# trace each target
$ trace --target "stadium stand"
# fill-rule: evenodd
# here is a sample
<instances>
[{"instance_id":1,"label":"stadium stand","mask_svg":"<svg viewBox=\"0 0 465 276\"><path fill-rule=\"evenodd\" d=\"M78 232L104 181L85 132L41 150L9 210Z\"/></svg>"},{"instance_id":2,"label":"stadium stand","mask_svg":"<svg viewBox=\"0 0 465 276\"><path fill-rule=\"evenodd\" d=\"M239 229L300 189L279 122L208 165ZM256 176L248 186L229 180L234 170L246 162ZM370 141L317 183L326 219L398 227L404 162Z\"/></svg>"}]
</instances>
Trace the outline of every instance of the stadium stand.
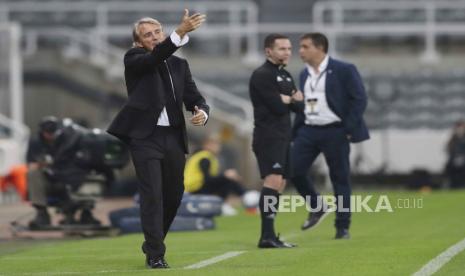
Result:
<instances>
[{"instance_id":1,"label":"stadium stand","mask_svg":"<svg viewBox=\"0 0 465 276\"><path fill-rule=\"evenodd\" d=\"M38 6L27 0L5 0L0 3L0 21L14 21L22 24L26 83L26 103L31 103L32 94L47 90L47 79L54 81L50 74L55 63L60 74L55 74L60 87L51 90L72 96L60 96L61 105L73 99L91 99L92 91L100 91L103 96L93 96L114 99L98 101L95 105L106 104L109 109L93 118L92 124L103 127L108 121L112 110L118 107L125 92L122 80L121 55L131 45L130 26L137 18L149 15L160 19L168 33L177 22L184 6L190 6L194 11L206 12L208 16L207 24L193 36L189 46L178 53L189 58L200 86L214 107L213 120L231 125L247 122L237 134L246 146L251 129L248 90L248 79L253 68L261 61L261 40L265 34L274 31L289 35L294 45L294 57L288 69L296 76L301 67L297 51L298 37L305 31L323 31L329 35L332 47L331 56L341 56L358 64L370 98L366 119L371 129L375 131L392 130L413 132L427 128L437 134L436 142L454 122L465 116L465 72L462 68L465 36L465 5L458 1L444 1L436 2L367 0L361 1L301 1L257 0L215 1L213 6L209 1L165 1L150 2L137 0L130 3L118 1L43 1ZM31 120L41 117L41 107L29 109L26 119L27 125L34 125ZM47 67L40 86L34 87L41 78L37 68ZM82 96L77 95L76 82L81 82ZM415 160L411 160L406 170L412 169ZM439 161L432 168L440 170ZM239 149L245 156L247 147ZM61 108L57 113L73 109ZM438 146L436 153L442 153ZM86 106L93 100L87 100ZM90 114L99 114L91 110Z\"/></svg>"}]
</instances>

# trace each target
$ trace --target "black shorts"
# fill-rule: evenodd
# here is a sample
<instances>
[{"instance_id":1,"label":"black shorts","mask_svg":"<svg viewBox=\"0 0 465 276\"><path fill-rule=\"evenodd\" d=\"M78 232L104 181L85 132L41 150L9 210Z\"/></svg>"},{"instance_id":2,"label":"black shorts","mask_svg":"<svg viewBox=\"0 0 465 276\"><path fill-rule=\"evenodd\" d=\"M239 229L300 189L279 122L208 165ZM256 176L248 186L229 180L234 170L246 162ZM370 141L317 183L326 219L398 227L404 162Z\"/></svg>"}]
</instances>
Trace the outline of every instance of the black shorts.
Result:
<instances>
[{"instance_id":1,"label":"black shorts","mask_svg":"<svg viewBox=\"0 0 465 276\"><path fill-rule=\"evenodd\" d=\"M290 146L290 142L286 140L276 140L268 139L261 141L253 143L253 150L257 159L260 173L262 179L271 174L275 174L282 175L285 180L290 176L290 160L289 156Z\"/></svg>"}]
</instances>

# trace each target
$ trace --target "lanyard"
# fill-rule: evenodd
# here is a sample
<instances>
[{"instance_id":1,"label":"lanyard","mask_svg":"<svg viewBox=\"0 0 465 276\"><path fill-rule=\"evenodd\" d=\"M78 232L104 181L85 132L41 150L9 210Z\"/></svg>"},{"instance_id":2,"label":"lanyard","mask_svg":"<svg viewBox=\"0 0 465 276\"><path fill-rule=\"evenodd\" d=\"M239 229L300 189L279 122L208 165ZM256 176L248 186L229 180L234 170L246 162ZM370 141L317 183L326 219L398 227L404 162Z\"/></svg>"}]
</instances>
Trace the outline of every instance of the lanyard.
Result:
<instances>
[{"instance_id":1,"label":"lanyard","mask_svg":"<svg viewBox=\"0 0 465 276\"><path fill-rule=\"evenodd\" d=\"M326 69L322 72L321 72L317 79L315 83L315 86L312 86L312 82L310 78L309 83L311 93L313 93L318 85L318 84L320 80L326 73L327 69ZM310 76L311 78L311 75Z\"/></svg>"}]
</instances>

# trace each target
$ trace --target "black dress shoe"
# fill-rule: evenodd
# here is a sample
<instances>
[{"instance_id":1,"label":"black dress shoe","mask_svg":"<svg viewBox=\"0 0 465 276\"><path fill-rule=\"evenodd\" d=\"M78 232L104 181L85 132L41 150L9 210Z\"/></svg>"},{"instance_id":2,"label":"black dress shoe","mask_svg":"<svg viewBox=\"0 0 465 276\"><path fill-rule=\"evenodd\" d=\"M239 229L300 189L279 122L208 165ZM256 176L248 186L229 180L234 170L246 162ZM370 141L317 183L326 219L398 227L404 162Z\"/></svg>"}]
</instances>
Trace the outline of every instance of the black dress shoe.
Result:
<instances>
[{"instance_id":1,"label":"black dress shoe","mask_svg":"<svg viewBox=\"0 0 465 276\"><path fill-rule=\"evenodd\" d=\"M147 255L146 260L146 264L147 268L156 269L165 269L170 268L168 264L165 260L163 256L161 257L154 258Z\"/></svg>"},{"instance_id":2,"label":"black dress shoe","mask_svg":"<svg viewBox=\"0 0 465 276\"><path fill-rule=\"evenodd\" d=\"M314 227L318 225L329 213L326 206L324 206L320 211L312 213L310 213L308 218L307 219L301 227L301 230L306 230Z\"/></svg>"},{"instance_id":3,"label":"black dress shoe","mask_svg":"<svg viewBox=\"0 0 465 276\"><path fill-rule=\"evenodd\" d=\"M260 238L260 239L258 243L258 247L261 248L292 248L297 246L294 244L288 243L280 240L278 234L278 237L266 238L268 239Z\"/></svg>"},{"instance_id":4,"label":"black dress shoe","mask_svg":"<svg viewBox=\"0 0 465 276\"><path fill-rule=\"evenodd\" d=\"M335 239L350 239L350 235L348 229L342 228L338 228L336 234Z\"/></svg>"},{"instance_id":5,"label":"black dress shoe","mask_svg":"<svg viewBox=\"0 0 465 276\"><path fill-rule=\"evenodd\" d=\"M145 248L145 242L144 242L141 247L142 251L146 256L146 267L148 268L155 269L159 269L170 268L163 256L159 257L150 257Z\"/></svg>"}]
</instances>

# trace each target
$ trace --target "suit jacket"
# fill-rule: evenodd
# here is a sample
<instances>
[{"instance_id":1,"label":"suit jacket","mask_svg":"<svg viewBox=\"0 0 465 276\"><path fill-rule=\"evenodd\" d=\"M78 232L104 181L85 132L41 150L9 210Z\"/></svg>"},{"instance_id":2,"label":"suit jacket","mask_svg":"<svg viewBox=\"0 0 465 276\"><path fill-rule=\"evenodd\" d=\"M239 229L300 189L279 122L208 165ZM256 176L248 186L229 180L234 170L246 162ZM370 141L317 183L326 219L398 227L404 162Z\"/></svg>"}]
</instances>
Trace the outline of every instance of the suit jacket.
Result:
<instances>
[{"instance_id":1,"label":"suit jacket","mask_svg":"<svg viewBox=\"0 0 465 276\"><path fill-rule=\"evenodd\" d=\"M329 108L341 119L347 134L351 136L351 142L355 143L370 139L369 133L365 122L363 118L363 114L367 106L367 98L364 86L361 78L355 66L352 64L329 58L326 74L326 81L325 85L326 97ZM293 135L295 136L299 128L305 124L305 113L302 111L297 114L293 129ZM306 68L300 73L300 90L304 91L305 82L309 74Z\"/></svg>"},{"instance_id":2,"label":"suit jacket","mask_svg":"<svg viewBox=\"0 0 465 276\"><path fill-rule=\"evenodd\" d=\"M110 125L107 131L128 144L131 138L144 139L151 135L155 128L160 114L166 104L165 94L165 90L172 92L171 84L163 82L159 70L159 66L165 66L164 61L166 60L172 78L177 106L181 111L183 102L188 111L194 112L194 107L197 106L208 114L209 108L204 99L200 94L192 78L189 66L186 60L172 55L178 48L174 45L168 36L164 41L155 47L153 51L148 51L143 48L133 48L127 51L124 57L125 73L125 78L128 96L128 101L119 112ZM184 151L188 153L186 126L184 118L182 118L182 127L184 147Z\"/></svg>"}]
</instances>

